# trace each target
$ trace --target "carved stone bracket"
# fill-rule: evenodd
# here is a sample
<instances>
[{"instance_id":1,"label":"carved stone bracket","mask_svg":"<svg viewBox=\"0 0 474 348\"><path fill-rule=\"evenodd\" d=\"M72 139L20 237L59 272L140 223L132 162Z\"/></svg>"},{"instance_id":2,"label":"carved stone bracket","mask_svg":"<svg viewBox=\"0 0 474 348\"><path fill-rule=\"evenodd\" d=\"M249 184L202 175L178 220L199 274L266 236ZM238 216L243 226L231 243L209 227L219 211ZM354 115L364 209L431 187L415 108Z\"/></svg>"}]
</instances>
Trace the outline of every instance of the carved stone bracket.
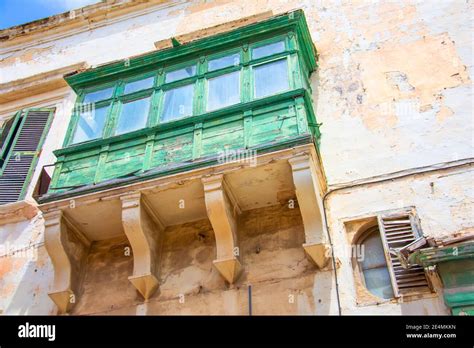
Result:
<instances>
[{"instance_id":1,"label":"carved stone bracket","mask_svg":"<svg viewBox=\"0 0 474 348\"><path fill-rule=\"evenodd\" d=\"M68 312L74 305L79 292L82 270L91 243L71 221L60 210L44 214L45 224L45 246L54 266L54 278L53 289L48 295L58 307L58 312L62 314Z\"/></svg>"},{"instance_id":2,"label":"carved stone bracket","mask_svg":"<svg viewBox=\"0 0 474 348\"><path fill-rule=\"evenodd\" d=\"M139 193L133 193L121 197L122 205L122 222L125 233L132 247L134 262L133 275L128 278L130 281L145 299L149 299L154 293L158 287L158 251L160 247L161 239L164 226L143 195Z\"/></svg>"},{"instance_id":3,"label":"carved stone bracket","mask_svg":"<svg viewBox=\"0 0 474 348\"><path fill-rule=\"evenodd\" d=\"M329 260L329 247L327 243L327 238L324 232L322 220L322 206L320 198L320 192L315 168L310 155L302 155L288 160L291 166L296 193L302 217L305 233L305 243L303 247L307 255L319 268L323 268Z\"/></svg>"},{"instance_id":4,"label":"carved stone bracket","mask_svg":"<svg viewBox=\"0 0 474 348\"><path fill-rule=\"evenodd\" d=\"M216 268L227 281L232 284L237 280L241 272L241 264L239 260L240 253L238 248L237 233L237 222L236 217L241 211L234 196L225 181L223 175L214 175L214 176L203 178L202 181L204 186L205 200L207 214L214 231L216 240L217 256L213 263Z\"/></svg>"}]
</instances>

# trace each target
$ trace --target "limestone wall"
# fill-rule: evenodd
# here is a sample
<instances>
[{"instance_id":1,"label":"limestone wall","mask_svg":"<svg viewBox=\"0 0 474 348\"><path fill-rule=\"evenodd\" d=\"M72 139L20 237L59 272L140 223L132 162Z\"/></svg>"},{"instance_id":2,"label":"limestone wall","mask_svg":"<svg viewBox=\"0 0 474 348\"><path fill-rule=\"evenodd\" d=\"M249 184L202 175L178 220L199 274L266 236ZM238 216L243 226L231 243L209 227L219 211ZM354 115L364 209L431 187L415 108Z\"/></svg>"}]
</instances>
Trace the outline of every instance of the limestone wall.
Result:
<instances>
[{"instance_id":1,"label":"limestone wall","mask_svg":"<svg viewBox=\"0 0 474 348\"><path fill-rule=\"evenodd\" d=\"M103 25L89 24L96 29L80 28L49 37L47 31L38 39L0 46L0 85L82 62L93 66L151 51L155 42L271 10L274 15L300 8L304 10L314 43L319 53L319 69L312 77L314 106L322 134L320 152L329 189L406 171L435 169L443 162L445 167L473 157L472 76L473 71L472 44L472 1L379 1L259 0L251 1L218 0L202 1L151 3L149 8L123 20L113 19ZM298 210L290 211L283 207L248 213L241 225L244 275L234 287L228 288L211 267L214 252L213 233L207 221L167 229L163 257L160 294L146 305L142 304L127 279L132 261L121 254L126 241L111 241L94 244L91 250L82 296L74 313L107 313L120 314L141 313L246 314L248 310L247 283L253 284L254 314L319 314L338 313L333 270L315 271L304 256L301 246L303 234ZM347 189L330 195L327 200L329 226L338 262L338 283L343 313L424 314L448 314L447 310L436 296L399 304L395 303L367 306L356 306L352 267L344 249L348 245L344 221L384 210L414 205L419 213L423 230L426 235L442 236L473 228L473 174L468 165L453 169L405 176L401 179ZM48 314L55 310L46 293L52 281L51 267L42 243L42 218L0 226L0 245L12 241L38 248L38 261L30 262L10 257L0 257L0 309L9 314ZM75 94L70 89L64 88L0 105L0 120L7 118L14 110L27 106L55 106L59 109L44 147L38 167L54 162L53 150L62 146ZM295 302L289 303L289 295L294 295ZM184 295L184 303L179 303L180 295Z\"/></svg>"}]
</instances>

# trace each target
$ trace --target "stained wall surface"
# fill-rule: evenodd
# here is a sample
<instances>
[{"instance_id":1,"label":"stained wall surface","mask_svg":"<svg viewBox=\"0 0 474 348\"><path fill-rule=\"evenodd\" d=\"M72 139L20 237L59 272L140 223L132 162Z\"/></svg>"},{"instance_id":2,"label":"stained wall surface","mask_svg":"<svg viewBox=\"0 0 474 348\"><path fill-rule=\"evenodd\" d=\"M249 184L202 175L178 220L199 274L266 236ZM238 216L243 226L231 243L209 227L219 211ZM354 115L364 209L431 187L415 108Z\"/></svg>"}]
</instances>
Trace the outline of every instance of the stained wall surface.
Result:
<instances>
[{"instance_id":1,"label":"stained wall surface","mask_svg":"<svg viewBox=\"0 0 474 348\"><path fill-rule=\"evenodd\" d=\"M265 0L247 1L217 0L213 1L165 2L122 20L115 20L94 29L83 28L53 36L44 33L41 38L16 44L12 41L0 48L0 84L11 84L18 80L82 62L93 66L155 50L156 42L246 17L271 11L274 15L297 9L304 10L312 37L319 54L319 69L311 78L315 115L321 126L320 154L329 189L395 175L406 175L396 180L347 188L327 197L328 225L333 241L338 267L338 288L343 313L423 314L447 314L448 310L437 295L401 303L386 303L367 306L357 306L351 261L344 250L348 246L344 221L389 209L415 205L425 234L438 237L473 229L473 172L468 165L460 165L473 157L472 53L473 3L464 1L356 1L346 2L302 0L289 1ZM247 283L252 283L254 291L254 311L263 314L319 314L338 313L333 269L318 271L310 266L301 247L303 234L298 210L288 211L284 206L249 213L242 223L245 272L238 285L228 288L210 265L215 253L212 230L206 221L167 229L162 264L161 286L159 296L145 306L137 296L127 279L132 264L121 254L125 241L101 242L91 247L82 300L75 309L76 313L215 313L244 314L247 309ZM0 226L0 243L5 246L10 240L38 250L38 261L26 261L8 256L0 257L0 309L5 313L51 314L55 308L46 294L52 282L52 269L43 245L43 219L39 216L33 220ZM61 147L69 120L74 93L68 87L0 105L0 120L4 120L15 110L27 106L55 105L59 109L46 140L38 167L54 162L53 150ZM113 289L111 301L98 301L98 297ZM115 274L105 270L105 265L114 264ZM408 175L421 170L430 170L427 174ZM293 294L296 302L290 304L288 296ZM179 302L180 294L184 294L185 304Z\"/></svg>"}]
</instances>

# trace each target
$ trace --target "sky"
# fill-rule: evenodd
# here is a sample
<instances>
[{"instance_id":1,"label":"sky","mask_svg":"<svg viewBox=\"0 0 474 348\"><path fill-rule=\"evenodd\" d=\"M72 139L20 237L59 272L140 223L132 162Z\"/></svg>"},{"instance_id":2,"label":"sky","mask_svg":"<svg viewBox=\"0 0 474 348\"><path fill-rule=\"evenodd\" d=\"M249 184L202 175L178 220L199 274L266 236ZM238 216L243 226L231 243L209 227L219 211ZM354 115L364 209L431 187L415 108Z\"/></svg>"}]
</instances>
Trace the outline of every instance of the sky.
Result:
<instances>
[{"instance_id":1,"label":"sky","mask_svg":"<svg viewBox=\"0 0 474 348\"><path fill-rule=\"evenodd\" d=\"M78 8L91 4L99 2L101 0L0 0L0 29L3 29L17 25L22 24Z\"/></svg>"}]
</instances>

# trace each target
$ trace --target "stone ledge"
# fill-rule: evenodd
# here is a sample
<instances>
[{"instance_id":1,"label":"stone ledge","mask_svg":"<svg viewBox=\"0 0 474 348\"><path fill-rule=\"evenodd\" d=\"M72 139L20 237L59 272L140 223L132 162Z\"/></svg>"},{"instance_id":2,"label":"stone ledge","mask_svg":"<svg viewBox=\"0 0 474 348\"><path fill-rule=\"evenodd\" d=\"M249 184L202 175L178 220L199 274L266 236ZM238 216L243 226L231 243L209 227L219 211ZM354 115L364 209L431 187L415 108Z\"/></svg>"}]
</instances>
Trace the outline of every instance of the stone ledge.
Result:
<instances>
[{"instance_id":1,"label":"stone ledge","mask_svg":"<svg viewBox=\"0 0 474 348\"><path fill-rule=\"evenodd\" d=\"M29 220L36 216L39 211L37 203L32 201L26 200L0 205L0 226L3 225Z\"/></svg>"}]
</instances>

